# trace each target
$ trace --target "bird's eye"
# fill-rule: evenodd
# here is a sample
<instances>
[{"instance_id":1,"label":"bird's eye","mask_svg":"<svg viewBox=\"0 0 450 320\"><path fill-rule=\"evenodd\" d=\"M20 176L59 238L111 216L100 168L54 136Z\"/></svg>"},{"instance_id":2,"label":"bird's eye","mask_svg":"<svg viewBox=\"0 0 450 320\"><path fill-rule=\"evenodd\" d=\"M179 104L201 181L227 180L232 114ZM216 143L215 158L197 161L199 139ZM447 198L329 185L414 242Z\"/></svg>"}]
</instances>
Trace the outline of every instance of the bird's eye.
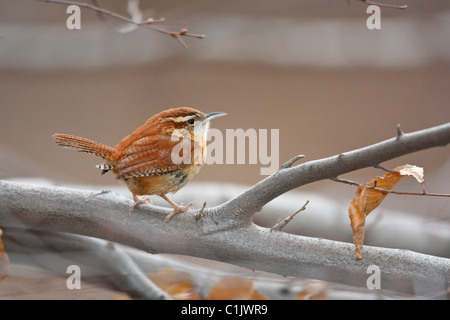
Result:
<instances>
[{"instance_id":1,"label":"bird's eye","mask_svg":"<svg viewBox=\"0 0 450 320\"><path fill-rule=\"evenodd\" d=\"M194 119L189 119L188 121L187 119L188 124L192 125L196 122L195 121Z\"/></svg>"}]
</instances>

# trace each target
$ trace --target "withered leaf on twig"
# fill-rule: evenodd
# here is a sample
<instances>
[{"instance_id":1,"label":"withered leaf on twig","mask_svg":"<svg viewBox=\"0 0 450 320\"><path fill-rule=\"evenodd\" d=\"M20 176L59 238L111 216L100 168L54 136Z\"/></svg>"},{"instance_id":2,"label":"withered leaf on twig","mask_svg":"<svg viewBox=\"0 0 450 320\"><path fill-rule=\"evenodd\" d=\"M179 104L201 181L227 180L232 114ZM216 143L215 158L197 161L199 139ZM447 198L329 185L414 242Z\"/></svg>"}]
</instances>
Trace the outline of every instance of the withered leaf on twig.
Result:
<instances>
[{"instance_id":1,"label":"withered leaf on twig","mask_svg":"<svg viewBox=\"0 0 450 320\"><path fill-rule=\"evenodd\" d=\"M374 189L370 187L386 190L391 190L402 177L407 175L415 178L418 182L422 184L424 183L423 174L423 168L408 164L397 167L392 171L387 173L381 177L375 177L368 183L364 185L360 185L357 190L354 199L352 200L348 209L351 225L353 232L353 240L355 247L355 259L361 259L363 247L366 216L377 207L381 203L388 193L387 192Z\"/></svg>"}]
</instances>

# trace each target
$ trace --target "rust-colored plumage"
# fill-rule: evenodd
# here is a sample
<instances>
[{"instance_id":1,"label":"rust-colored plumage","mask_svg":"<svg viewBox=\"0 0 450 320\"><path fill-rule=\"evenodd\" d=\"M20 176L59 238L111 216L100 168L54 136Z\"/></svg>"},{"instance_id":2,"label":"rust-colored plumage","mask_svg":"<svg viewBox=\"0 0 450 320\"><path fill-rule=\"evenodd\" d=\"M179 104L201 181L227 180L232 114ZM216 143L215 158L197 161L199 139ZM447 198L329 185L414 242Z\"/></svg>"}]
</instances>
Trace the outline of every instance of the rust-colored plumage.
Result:
<instances>
[{"instance_id":1,"label":"rust-colored plumage","mask_svg":"<svg viewBox=\"0 0 450 320\"><path fill-rule=\"evenodd\" d=\"M185 107L181 107L163 111L148 119L145 124L126 137L113 148L97 142L76 136L64 134L54 134L53 137L58 145L81 152L91 153L104 159L105 163L97 166L104 173L111 171L116 174L118 179L124 180L132 193L135 203L130 206L130 212L138 203L147 203L149 198L142 200L136 196L143 195L159 195L169 203L175 210L166 217L166 222L174 215L191 207L191 203L186 206L180 206L168 199L166 194L176 192L198 173L204 163L206 154L206 137L209 126L209 120L226 114L221 112L217 112L206 114L196 109ZM189 154L185 154L185 150L190 150Z\"/></svg>"}]
</instances>

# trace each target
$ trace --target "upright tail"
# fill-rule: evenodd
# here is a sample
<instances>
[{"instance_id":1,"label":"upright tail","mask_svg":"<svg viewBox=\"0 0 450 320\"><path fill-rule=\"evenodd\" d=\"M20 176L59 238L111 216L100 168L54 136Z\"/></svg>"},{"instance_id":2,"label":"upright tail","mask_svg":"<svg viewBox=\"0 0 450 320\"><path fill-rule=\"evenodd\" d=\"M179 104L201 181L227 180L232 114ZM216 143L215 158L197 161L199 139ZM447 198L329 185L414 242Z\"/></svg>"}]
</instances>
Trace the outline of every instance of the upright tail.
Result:
<instances>
[{"instance_id":1,"label":"upright tail","mask_svg":"<svg viewBox=\"0 0 450 320\"><path fill-rule=\"evenodd\" d=\"M71 135L63 134L54 134L53 137L58 145L62 146L63 148L76 150L80 152L84 152L88 153L93 154L107 160L112 161L111 156L115 150L110 147L94 141L87 139Z\"/></svg>"}]
</instances>

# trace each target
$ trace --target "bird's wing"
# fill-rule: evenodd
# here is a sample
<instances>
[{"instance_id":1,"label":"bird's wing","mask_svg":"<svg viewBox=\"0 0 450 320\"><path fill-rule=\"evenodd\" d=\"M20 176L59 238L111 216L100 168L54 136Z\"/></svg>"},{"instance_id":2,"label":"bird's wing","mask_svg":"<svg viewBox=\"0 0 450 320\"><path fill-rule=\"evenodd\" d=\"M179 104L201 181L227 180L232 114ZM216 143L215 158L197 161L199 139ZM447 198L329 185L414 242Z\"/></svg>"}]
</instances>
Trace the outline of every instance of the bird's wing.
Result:
<instances>
[{"instance_id":1,"label":"bird's wing","mask_svg":"<svg viewBox=\"0 0 450 320\"><path fill-rule=\"evenodd\" d=\"M123 152L123 156L115 167L119 170L118 175L118 179L125 179L137 177L143 177L163 174L180 170L189 166L191 157L189 151L194 148L194 143L189 139L184 139L171 136L147 136L139 139L134 142Z\"/></svg>"}]
</instances>

